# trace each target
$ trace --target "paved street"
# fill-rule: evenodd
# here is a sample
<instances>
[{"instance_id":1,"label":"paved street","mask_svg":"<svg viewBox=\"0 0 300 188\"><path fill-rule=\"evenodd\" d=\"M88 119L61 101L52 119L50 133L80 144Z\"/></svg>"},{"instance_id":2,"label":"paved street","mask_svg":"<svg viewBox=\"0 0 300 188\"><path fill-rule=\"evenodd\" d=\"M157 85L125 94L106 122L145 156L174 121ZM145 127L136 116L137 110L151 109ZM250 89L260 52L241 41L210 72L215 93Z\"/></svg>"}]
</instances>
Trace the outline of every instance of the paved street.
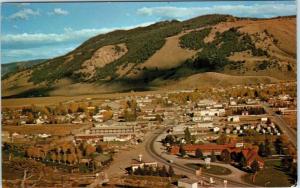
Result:
<instances>
[{"instance_id":1,"label":"paved street","mask_svg":"<svg viewBox=\"0 0 300 188\"><path fill-rule=\"evenodd\" d=\"M152 156L154 158L162 163L166 165L172 165L174 169L178 174L182 174L186 175L191 178L199 179L200 178L195 176L195 170L184 165L187 163L192 162L197 162L194 160L182 159L175 157L177 156L167 154L164 150L163 146L161 145L160 140L166 136L167 135L161 131L163 130L158 130L154 136L147 141L147 145L146 149ZM226 165L226 168L230 168L232 170L232 174L230 175L222 176L210 175L203 173L202 174L202 178L207 181L209 180L209 177L213 177L216 182L215 186L220 187L224 187L223 181L226 180L228 181L227 187L247 187L252 186L241 181L241 176L245 173L229 165L224 164L222 165ZM171 160L175 161L171 164L167 161ZM213 164L222 166L218 163L211 163ZM202 160L198 160L199 163L203 162Z\"/></svg>"},{"instance_id":2,"label":"paved street","mask_svg":"<svg viewBox=\"0 0 300 188\"><path fill-rule=\"evenodd\" d=\"M146 133L145 137L144 142L137 145L130 145L128 150L120 150L114 157L114 159L112 163L107 170L105 170L109 178L121 176L125 174L125 168L129 167L132 163L138 159L138 155L142 153L142 157L143 161L147 162L151 162L156 161L146 152L145 148L146 146L146 140L153 136L153 132L151 131L147 133Z\"/></svg>"},{"instance_id":3,"label":"paved street","mask_svg":"<svg viewBox=\"0 0 300 188\"><path fill-rule=\"evenodd\" d=\"M282 118L281 116L274 113L272 109L267 106L266 104L262 104L265 110L271 118L274 123L280 127L280 128L283 132L289 139L294 146L297 147L297 135L296 131L289 126Z\"/></svg>"}]
</instances>

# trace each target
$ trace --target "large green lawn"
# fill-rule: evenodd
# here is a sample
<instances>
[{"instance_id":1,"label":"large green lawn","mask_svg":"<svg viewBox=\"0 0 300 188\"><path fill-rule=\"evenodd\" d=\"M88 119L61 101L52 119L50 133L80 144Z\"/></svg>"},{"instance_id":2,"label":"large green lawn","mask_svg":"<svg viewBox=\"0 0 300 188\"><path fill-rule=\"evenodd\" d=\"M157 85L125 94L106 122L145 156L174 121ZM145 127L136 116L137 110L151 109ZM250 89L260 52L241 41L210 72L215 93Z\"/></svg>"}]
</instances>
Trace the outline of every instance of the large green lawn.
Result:
<instances>
[{"instance_id":1,"label":"large green lawn","mask_svg":"<svg viewBox=\"0 0 300 188\"><path fill-rule=\"evenodd\" d=\"M220 166L214 165L210 165L210 168L209 169L205 168L205 165L204 164L188 163L190 164L186 164L186 166L191 167L197 170L201 167L202 168L202 172L216 175L228 175L232 173L230 169Z\"/></svg>"},{"instance_id":2,"label":"large green lawn","mask_svg":"<svg viewBox=\"0 0 300 188\"><path fill-rule=\"evenodd\" d=\"M281 169L280 164L281 163L280 160L268 160L270 161L265 161L265 165L264 169L263 169L257 173L255 182L253 183L252 180L253 174L247 174L247 175L243 177L245 181L245 182L249 183L254 184L258 186L271 187L289 187L293 185L291 179L288 174Z\"/></svg>"}]
</instances>

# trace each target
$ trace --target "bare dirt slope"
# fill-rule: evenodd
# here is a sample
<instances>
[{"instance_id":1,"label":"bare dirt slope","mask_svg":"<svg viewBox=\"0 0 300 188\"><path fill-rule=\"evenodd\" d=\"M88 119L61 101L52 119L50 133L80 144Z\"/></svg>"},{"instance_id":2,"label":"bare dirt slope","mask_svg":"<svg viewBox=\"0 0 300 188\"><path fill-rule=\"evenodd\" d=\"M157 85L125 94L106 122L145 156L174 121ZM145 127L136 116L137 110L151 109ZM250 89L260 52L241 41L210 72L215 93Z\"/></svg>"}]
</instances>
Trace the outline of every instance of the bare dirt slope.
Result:
<instances>
[{"instance_id":1,"label":"bare dirt slope","mask_svg":"<svg viewBox=\"0 0 300 188\"><path fill-rule=\"evenodd\" d=\"M33 89L38 87L38 85L34 85L33 83L28 81L29 77L30 79L31 72L30 70L26 70L26 71L19 72L15 74L7 79L1 81L1 84L2 96L9 96L24 92L29 89Z\"/></svg>"},{"instance_id":2,"label":"bare dirt slope","mask_svg":"<svg viewBox=\"0 0 300 188\"><path fill-rule=\"evenodd\" d=\"M186 59L191 58L197 53L197 51L185 49L181 48L179 44L179 38L185 34L189 33L188 32L184 32L177 35L170 37L166 38L166 42L164 46L152 56L144 63L143 62L142 67L152 68L165 69L173 68L178 66L186 60Z\"/></svg>"},{"instance_id":3,"label":"bare dirt slope","mask_svg":"<svg viewBox=\"0 0 300 188\"><path fill-rule=\"evenodd\" d=\"M271 56L274 56L282 61L286 61L294 63L296 62L295 55L296 57L296 18L292 17L283 18L260 20L241 20L221 23L214 26L211 32L204 40L205 42L209 42L213 41L217 32L221 33L228 30L233 27L239 27L238 31L250 34L255 42L257 47L268 50Z\"/></svg>"},{"instance_id":4,"label":"bare dirt slope","mask_svg":"<svg viewBox=\"0 0 300 188\"><path fill-rule=\"evenodd\" d=\"M82 64L82 68L79 72L86 74L87 76L86 78L87 80L91 78L95 75L97 67L98 68L99 68L103 67L108 64L118 59L127 53L128 50L125 44L123 43L115 45L109 45L102 47L95 52L91 58L87 60Z\"/></svg>"},{"instance_id":5,"label":"bare dirt slope","mask_svg":"<svg viewBox=\"0 0 300 188\"><path fill-rule=\"evenodd\" d=\"M205 42L211 42L214 38L217 31L221 33L233 27L241 27L239 30L246 33L253 34L262 32L266 30L269 33L274 36L274 38L278 40L278 46L284 51L290 54L296 54L296 18L293 17L289 18L268 19L264 20L242 20L227 22L223 22L214 26L209 36L205 38Z\"/></svg>"}]
</instances>

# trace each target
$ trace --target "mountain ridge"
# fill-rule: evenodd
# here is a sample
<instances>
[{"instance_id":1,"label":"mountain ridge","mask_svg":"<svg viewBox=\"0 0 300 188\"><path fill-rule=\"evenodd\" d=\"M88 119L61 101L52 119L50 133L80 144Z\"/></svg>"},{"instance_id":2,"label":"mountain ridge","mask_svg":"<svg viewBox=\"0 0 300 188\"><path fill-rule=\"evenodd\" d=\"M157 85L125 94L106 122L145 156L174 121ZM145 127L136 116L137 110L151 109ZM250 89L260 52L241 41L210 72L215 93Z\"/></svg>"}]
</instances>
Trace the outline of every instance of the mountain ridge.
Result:
<instances>
[{"instance_id":1,"label":"mountain ridge","mask_svg":"<svg viewBox=\"0 0 300 188\"><path fill-rule=\"evenodd\" d=\"M295 17L291 16L268 19L239 18L228 15L219 15L215 14L197 17L183 22L173 20L156 23L149 26L136 28L128 30L118 30L105 34L98 35L89 39L72 51L64 55L46 61L30 69L18 72L2 80L3 96L17 95L33 89L46 88L49 95L63 94L64 92L57 92L63 87L75 85L93 85L103 88L98 92L113 91L120 91L129 89L150 88L160 89L166 84L184 80L194 75L202 74L206 72L216 72L220 74L238 76L261 76L273 77L272 81L282 80L294 80L296 76L296 44ZM114 90L106 86L115 86Z\"/></svg>"}]
</instances>

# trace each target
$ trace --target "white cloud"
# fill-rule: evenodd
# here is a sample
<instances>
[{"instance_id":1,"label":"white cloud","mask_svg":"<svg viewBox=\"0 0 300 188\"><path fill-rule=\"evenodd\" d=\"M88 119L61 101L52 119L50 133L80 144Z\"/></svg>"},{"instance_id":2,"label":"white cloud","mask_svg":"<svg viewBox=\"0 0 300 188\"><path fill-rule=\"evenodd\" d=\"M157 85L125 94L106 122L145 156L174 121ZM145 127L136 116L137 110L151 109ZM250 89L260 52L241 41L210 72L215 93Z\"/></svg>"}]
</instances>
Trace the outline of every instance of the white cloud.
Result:
<instances>
[{"instance_id":1,"label":"white cloud","mask_svg":"<svg viewBox=\"0 0 300 188\"><path fill-rule=\"evenodd\" d=\"M28 6L31 4L29 3L17 3L17 7L21 7Z\"/></svg>"},{"instance_id":2,"label":"white cloud","mask_svg":"<svg viewBox=\"0 0 300 188\"><path fill-rule=\"evenodd\" d=\"M2 54L2 62L5 63L12 62L29 60L36 59L47 58L51 58L57 56L62 55L70 51L76 47L76 45L72 44L67 44L69 45L49 46L45 46L32 48L22 49L3 49ZM38 51L39 53L36 52Z\"/></svg>"},{"instance_id":3,"label":"white cloud","mask_svg":"<svg viewBox=\"0 0 300 188\"><path fill-rule=\"evenodd\" d=\"M35 16L40 15L39 11L38 10L34 11L34 10L27 8L29 9L23 9L9 16L10 19L15 19L15 20L19 19L24 20L28 20L29 16Z\"/></svg>"},{"instance_id":4,"label":"white cloud","mask_svg":"<svg viewBox=\"0 0 300 188\"><path fill-rule=\"evenodd\" d=\"M175 7L171 6L167 7L153 7L149 8L145 7L138 9L137 13L140 15L149 16L159 16L162 18L184 19L207 14L231 14L236 16L249 17L270 17L286 15L296 14L296 4L275 4L270 3L266 4L242 5L220 5L201 7Z\"/></svg>"},{"instance_id":5,"label":"white cloud","mask_svg":"<svg viewBox=\"0 0 300 188\"><path fill-rule=\"evenodd\" d=\"M70 13L68 11L60 8L56 8L51 12L48 14L52 15L54 14L55 15L67 15Z\"/></svg>"},{"instance_id":6,"label":"white cloud","mask_svg":"<svg viewBox=\"0 0 300 188\"><path fill-rule=\"evenodd\" d=\"M96 28L88 29L74 30L71 28L65 28L63 33L60 34L56 33L37 33L29 34L31 33L13 34L6 34L1 36L1 40L3 43L5 48L5 45L14 45L18 46L18 44L28 45L33 44L40 44L59 43L72 42L89 38L98 34L101 34L109 32L114 30L121 29L130 29L141 26L146 26L154 23L152 22L148 22L146 23L145 23L133 26L109 28L105 28L95 29Z\"/></svg>"},{"instance_id":7,"label":"white cloud","mask_svg":"<svg viewBox=\"0 0 300 188\"><path fill-rule=\"evenodd\" d=\"M45 58L51 58L57 56L62 55L72 50L81 43L87 39L91 37L96 35L106 33L118 29L123 29L125 30L149 25L155 22L148 22L138 25L115 28L106 28L94 29L96 28L88 29L74 30L69 27L64 28L64 32L60 34L56 33L37 33L31 34L27 33L17 34L7 34L0 36L2 43L2 61L5 63L17 61L26 60Z\"/></svg>"},{"instance_id":8,"label":"white cloud","mask_svg":"<svg viewBox=\"0 0 300 188\"><path fill-rule=\"evenodd\" d=\"M50 57L54 55L61 55L69 50L73 49L71 48L66 48L66 46L62 46L65 48L52 48L52 46L46 46L44 47L33 48L23 49L16 49L8 50L4 53L3 54L4 57L15 57L26 56L33 57L37 56L37 57L41 56L46 57ZM35 53L38 51L39 51L39 53Z\"/></svg>"}]
</instances>

